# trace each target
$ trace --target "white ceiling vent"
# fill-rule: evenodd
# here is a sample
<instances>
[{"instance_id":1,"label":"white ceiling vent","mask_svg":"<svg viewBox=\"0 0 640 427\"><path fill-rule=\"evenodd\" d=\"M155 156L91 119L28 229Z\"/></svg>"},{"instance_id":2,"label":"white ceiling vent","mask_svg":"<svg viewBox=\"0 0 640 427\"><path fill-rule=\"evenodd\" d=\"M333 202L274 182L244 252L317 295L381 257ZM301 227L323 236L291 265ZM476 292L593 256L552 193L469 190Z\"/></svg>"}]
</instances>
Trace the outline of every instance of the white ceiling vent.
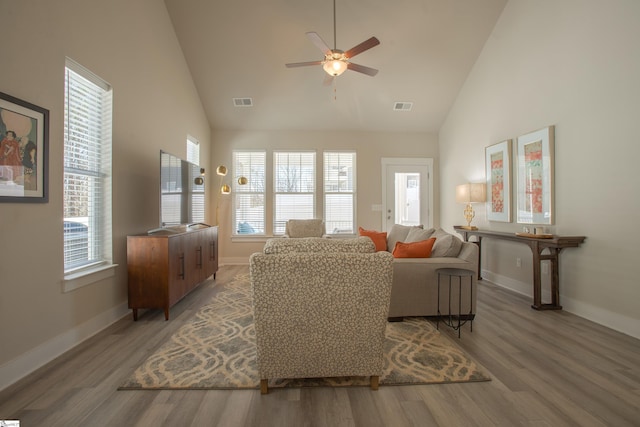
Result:
<instances>
[{"instance_id":1,"label":"white ceiling vent","mask_svg":"<svg viewBox=\"0 0 640 427\"><path fill-rule=\"evenodd\" d=\"M234 106L237 107L252 107L253 103L252 98L233 98Z\"/></svg>"},{"instance_id":2,"label":"white ceiling vent","mask_svg":"<svg viewBox=\"0 0 640 427\"><path fill-rule=\"evenodd\" d=\"M396 111L409 111L412 109L413 103L411 102L396 102L395 101L393 110Z\"/></svg>"}]
</instances>

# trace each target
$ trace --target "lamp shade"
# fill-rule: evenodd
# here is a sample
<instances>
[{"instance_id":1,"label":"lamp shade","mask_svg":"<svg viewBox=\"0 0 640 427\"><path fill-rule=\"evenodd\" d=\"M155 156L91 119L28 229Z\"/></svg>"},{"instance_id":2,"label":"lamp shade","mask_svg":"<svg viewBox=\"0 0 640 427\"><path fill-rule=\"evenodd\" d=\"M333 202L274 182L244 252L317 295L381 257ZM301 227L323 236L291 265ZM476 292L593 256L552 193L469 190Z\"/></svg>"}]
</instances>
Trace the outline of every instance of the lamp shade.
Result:
<instances>
[{"instance_id":1,"label":"lamp shade","mask_svg":"<svg viewBox=\"0 0 640 427\"><path fill-rule=\"evenodd\" d=\"M222 176L226 176L227 172L227 170L226 166L222 165L221 165L217 167L216 172L218 175Z\"/></svg>"},{"instance_id":2,"label":"lamp shade","mask_svg":"<svg viewBox=\"0 0 640 427\"><path fill-rule=\"evenodd\" d=\"M329 75L334 76L338 76L342 74L347 68L347 64L344 60L334 59L332 60L324 61L323 68Z\"/></svg>"},{"instance_id":3,"label":"lamp shade","mask_svg":"<svg viewBox=\"0 0 640 427\"><path fill-rule=\"evenodd\" d=\"M456 188L456 203L482 203L486 202L486 183L468 183L466 184L458 185Z\"/></svg>"}]
</instances>

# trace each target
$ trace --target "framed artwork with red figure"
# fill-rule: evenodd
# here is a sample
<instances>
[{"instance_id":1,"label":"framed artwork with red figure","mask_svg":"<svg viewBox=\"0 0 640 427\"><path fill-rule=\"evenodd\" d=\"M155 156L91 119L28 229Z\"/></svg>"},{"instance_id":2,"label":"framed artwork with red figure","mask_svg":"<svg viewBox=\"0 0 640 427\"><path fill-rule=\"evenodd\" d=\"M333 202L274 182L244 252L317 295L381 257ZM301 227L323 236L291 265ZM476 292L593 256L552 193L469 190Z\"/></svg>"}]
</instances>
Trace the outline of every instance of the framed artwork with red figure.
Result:
<instances>
[{"instance_id":1,"label":"framed artwork with red figure","mask_svg":"<svg viewBox=\"0 0 640 427\"><path fill-rule=\"evenodd\" d=\"M553 210L554 202L554 125L517 137L517 222L525 224L539 224L552 225L554 220Z\"/></svg>"},{"instance_id":2,"label":"framed artwork with red figure","mask_svg":"<svg viewBox=\"0 0 640 427\"><path fill-rule=\"evenodd\" d=\"M14 203L19 202L44 203L48 202L48 181L49 111L4 93L0 92L0 202L7 202Z\"/></svg>"},{"instance_id":3,"label":"framed artwork with red figure","mask_svg":"<svg viewBox=\"0 0 640 427\"><path fill-rule=\"evenodd\" d=\"M487 219L490 221L505 222L511 222L511 152L512 140L506 140L485 148L485 155L487 195Z\"/></svg>"}]
</instances>

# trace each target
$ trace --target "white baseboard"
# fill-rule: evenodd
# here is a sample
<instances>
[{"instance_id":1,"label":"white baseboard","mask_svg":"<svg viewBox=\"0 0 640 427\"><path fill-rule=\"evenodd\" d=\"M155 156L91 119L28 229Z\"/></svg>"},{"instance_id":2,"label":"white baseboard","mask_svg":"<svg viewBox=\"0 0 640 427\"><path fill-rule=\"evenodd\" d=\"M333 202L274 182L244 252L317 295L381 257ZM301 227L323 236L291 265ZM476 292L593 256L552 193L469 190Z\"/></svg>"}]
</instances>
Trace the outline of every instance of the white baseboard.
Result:
<instances>
[{"instance_id":1,"label":"white baseboard","mask_svg":"<svg viewBox=\"0 0 640 427\"><path fill-rule=\"evenodd\" d=\"M125 302L97 316L70 330L47 341L12 360L0 366L0 391L1 391L43 366L77 345L101 331L130 313L127 302Z\"/></svg>"},{"instance_id":2,"label":"white baseboard","mask_svg":"<svg viewBox=\"0 0 640 427\"><path fill-rule=\"evenodd\" d=\"M572 299L560 293L560 300L563 310L627 335L640 339L640 320L632 318L579 301ZM531 298L533 297L533 291L531 283L526 283L518 281L508 277L499 275L486 270L482 270L482 278L496 285L513 291ZM549 290L542 289L542 297L543 301L549 301L551 298Z\"/></svg>"}]
</instances>

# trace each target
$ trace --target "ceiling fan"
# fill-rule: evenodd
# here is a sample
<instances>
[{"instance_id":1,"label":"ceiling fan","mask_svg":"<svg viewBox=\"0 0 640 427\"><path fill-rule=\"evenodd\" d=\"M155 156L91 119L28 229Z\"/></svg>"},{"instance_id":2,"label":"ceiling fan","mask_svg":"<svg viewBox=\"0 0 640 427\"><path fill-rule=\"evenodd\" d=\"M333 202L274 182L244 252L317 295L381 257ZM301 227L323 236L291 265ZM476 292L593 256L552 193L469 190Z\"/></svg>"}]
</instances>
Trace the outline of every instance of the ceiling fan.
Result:
<instances>
[{"instance_id":1,"label":"ceiling fan","mask_svg":"<svg viewBox=\"0 0 640 427\"><path fill-rule=\"evenodd\" d=\"M371 76L375 76L378 72L378 70L368 67L350 62L350 59L359 54L380 44L380 42L376 37L372 37L345 52L336 48L336 21L335 0L333 2L334 34L334 48L330 49L320 36L315 32L307 32L306 35L314 45L315 45L322 51L325 56L323 60L306 62L292 63L284 64L289 68L316 65L322 65L324 70L329 76L334 77L341 75L347 69L365 74Z\"/></svg>"}]
</instances>

